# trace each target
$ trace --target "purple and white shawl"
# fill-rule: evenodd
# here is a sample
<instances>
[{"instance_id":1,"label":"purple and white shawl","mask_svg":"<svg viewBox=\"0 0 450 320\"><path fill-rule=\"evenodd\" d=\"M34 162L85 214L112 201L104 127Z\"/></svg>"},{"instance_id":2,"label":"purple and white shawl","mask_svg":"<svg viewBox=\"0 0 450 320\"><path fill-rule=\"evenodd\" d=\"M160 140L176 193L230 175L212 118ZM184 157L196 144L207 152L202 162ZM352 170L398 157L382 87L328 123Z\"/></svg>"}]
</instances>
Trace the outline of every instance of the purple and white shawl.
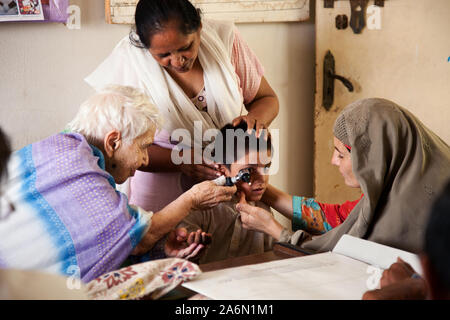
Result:
<instances>
[{"instance_id":1,"label":"purple and white shawl","mask_svg":"<svg viewBox=\"0 0 450 320\"><path fill-rule=\"evenodd\" d=\"M2 186L1 207L0 213L4 218L0 220L0 267L24 269L36 269L66 275L79 276L85 283L107 272L118 269L141 239L150 226L152 214L135 207L131 207L126 196L115 189L114 179L105 169L104 157L98 149L90 145L82 135L73 133L61 133L27 146L13 154L9 163L7 184ZM13 203L14 211L6 214Z\"/></svg>"}]
</instances>

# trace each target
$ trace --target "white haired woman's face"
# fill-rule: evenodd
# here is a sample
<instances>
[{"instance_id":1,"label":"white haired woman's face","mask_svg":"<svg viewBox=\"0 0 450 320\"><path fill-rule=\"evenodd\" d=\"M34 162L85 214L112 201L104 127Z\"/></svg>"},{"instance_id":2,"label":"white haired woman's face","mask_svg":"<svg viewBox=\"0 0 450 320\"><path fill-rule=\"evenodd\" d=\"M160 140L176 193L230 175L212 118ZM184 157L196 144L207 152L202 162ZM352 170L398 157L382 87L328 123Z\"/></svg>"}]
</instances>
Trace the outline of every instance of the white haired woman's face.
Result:
<instances>
[{"instance_id":1,"label":"white haired woman's face","mask_svg":"<svg viewBox=\"0 0 450 320\"><path fill-rule=\"evenodd\" d=\"M154 141L155 129L153 127L142 135L133 140L132 144L125 144L121 143L119 147L109 156L106 162L106 169L113 177L116 183L119 184L124 183L129 177L134 176L135 172L141 167L149 165L148 148Z\"/></svg>"}]
</instances>

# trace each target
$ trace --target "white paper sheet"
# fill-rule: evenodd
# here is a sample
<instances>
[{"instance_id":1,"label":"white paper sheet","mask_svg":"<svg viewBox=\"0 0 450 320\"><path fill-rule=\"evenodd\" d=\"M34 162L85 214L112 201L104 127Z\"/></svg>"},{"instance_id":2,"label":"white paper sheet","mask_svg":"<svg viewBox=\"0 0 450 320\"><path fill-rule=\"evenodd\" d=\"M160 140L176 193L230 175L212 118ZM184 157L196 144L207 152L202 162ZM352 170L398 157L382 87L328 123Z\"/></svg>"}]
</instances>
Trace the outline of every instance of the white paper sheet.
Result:
<instances>
[{"instance_id":1,"label":"white paper sheet","mask_svg":"<svg viewBox=\"0 0 450 320\"><path fill-rule=\"evenodd\" d=\"M309 256L293 258L252 265L203 273L200 277L182 285L187 288L200 293L213 299L258 299L360 299L363 293L368 290L366 284L368 277L366 264L344 256L329 252Z\"/></svg>"},{"instance_id":2,"label":"white paper sheet","mask_svg":"<svg viewBox=\"0 0 450 320\"><path fill-rule=\"evenodd\" d=\"M381 264L377 262L376 266L383 267L390 261L395 262L398 254L408 262L414 261L417 257L404 251L398 250L367 241L352 237L346 237L341 239L333 252L324 253L275 261L264 263L203 273L197 278L182 285L183 286L213 299L226 300L230 299L247 300L285 299L289 300L320 299L324 300L333 299L340 300L344 299L359 300L367 290L374 289L378 282L381 275L375 280L370 264L363 262L363 258L370 262L380 258ZM343 254L360 255L356 260Z\"/></svg>"},{"instance_id":3,"label":"white paper sheet","mask_svg":"<svg viewBox=\"0 0 450 320\"><path fill-rule=\"evenodd\" d=\"M383 269L389 268L392 264L396 262L398 257L409 263L417 273L423 275L420 261L418 256L414 254L401 250L351 236L347 235L343 235L333 250L334 253L340 254L366 263Z\"/></svg>"}]
</instances>

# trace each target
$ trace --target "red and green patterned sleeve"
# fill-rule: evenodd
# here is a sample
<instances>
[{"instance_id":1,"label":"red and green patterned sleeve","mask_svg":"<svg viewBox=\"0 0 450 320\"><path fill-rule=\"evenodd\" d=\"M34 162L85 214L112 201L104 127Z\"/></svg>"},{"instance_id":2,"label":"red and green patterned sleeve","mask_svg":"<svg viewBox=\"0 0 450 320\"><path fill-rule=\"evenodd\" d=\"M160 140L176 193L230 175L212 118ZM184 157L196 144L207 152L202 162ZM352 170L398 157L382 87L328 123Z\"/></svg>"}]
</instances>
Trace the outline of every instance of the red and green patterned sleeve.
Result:
<instances>
[{"instance_id":1,"label":"red and green patterned sleeve","mask_svg":"<svg viewBox=\"0 0 450 320\"><path fill-rule=\"evenodd\" d=\"M293 212L292 227L293 231L301 229L313 235L323 234L344 222L354 207L360 200L363 197L354 201L348 201L342 204L326 204L317 202L314 198L310 198L294 196L293 199Z\"/></svg>"}]
</instances>

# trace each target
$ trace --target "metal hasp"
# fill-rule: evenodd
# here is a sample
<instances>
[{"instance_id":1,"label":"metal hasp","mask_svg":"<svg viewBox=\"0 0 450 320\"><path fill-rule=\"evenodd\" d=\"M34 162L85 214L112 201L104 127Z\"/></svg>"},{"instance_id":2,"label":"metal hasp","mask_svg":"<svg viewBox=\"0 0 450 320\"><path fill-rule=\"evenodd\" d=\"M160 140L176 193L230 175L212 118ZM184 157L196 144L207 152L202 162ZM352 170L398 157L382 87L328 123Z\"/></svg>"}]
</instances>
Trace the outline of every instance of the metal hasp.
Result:
<instances>
[{"instance_id":1,"label":"metal hasp","mask_svg":"<svg viewBox=\"0 0 450 320\"><path fill-rule=\"evenodd\" d=\"M336 0L324 0L324 8L334 8L334 1L338 1ZM374 0L374 5L380 7L384 7L384 4L385 0Z\"/></svg>"},{"instance_id":2,"label":"metal hasp","mask_svg":"<svg viewBox=\"0 0 450 320\"><path fill-rule=\"evenodd\" d=\"M324 8L334 8L334 1L336 0L324 0Z\"/></svg>"},{"instance_id":3,"label":"metal hasp","mask_svg":"<svg viewBox=\"0 0 450 320\"><path fill-rule=\"evenodd\" d=\"M365 26L365 18L366 8L369 0L350 0L351 10L351 14L350 25L352 29L355 34L359 34Z\"/></svg>"},{"instance_id":4,"label":"metal hasp","mask_svg":"<svg viewBox=\"0 0 450 320\"><path fill-rule=\"evenodd\" d=\"M337 15L335 19L335 24L337 29L340 30L346 29L348 26L348 19L347 15L343 14L344 15Z\"/></svg>"},{"instance_id":5,"label":"metal hasp","mask_svg":"<svg viewBox=\"0 0 450 320\"><path fill-rule=\"evenodd\" d=\"M327 111L330 109L333 104L334 98L334 79L340 80L349 91L349 92L353 92L354 89L352 83L347 79L341 76L335 74L335 62L334 57L330 51L327 51L324 59L323 72L323 105Z\"/></svg>"}]
</instances>

